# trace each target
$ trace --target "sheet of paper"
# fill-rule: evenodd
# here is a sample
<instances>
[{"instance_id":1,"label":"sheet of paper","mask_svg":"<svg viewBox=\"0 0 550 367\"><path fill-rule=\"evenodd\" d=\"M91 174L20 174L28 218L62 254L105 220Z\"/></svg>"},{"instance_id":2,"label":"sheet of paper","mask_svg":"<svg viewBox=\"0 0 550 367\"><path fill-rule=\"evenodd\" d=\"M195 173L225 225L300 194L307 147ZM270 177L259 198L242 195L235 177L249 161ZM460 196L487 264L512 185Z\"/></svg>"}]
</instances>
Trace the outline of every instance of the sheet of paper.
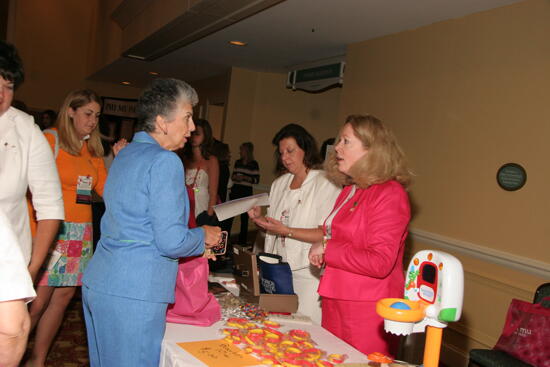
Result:
<instances>
[{"instance_id":1,"label":"sheet of paper","mask_svg":"<svg viewBox=\"0 0 550 367\"><path fill-rule=\"evenodd\" d=\"M254 195L229 201L221 204L215 205L213 208L219 221L222 221L229 218L239 215L246 212L251 209L255 206L264 206L269 205L269 195L266 193L262 193L260 194Z\"/></svg>"},{"instance_id":2,"label":"sheet of paper","mask_svg":"<svg viewBox=\"0 0 550 367\"><path fill-rule=\"evenodd\" d=\"M236 346L221 339L219 340L212 340L192 342L178 343L176 344L208 366L211 367L235 367L256 366L260 364L259 360L245 353Z\"/></svg>"}]
</instances>

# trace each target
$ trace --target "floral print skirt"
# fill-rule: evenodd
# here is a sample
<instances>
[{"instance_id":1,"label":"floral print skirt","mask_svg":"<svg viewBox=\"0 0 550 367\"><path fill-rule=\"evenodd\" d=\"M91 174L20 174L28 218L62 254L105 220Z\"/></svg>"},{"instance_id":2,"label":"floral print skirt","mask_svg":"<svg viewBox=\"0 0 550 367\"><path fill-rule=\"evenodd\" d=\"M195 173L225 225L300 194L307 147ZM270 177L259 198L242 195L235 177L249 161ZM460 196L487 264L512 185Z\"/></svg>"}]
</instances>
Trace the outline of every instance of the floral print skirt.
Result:
<instances>
[{"instance_id":1,"label":"floral print skirt","mask_svg":"<svg viewBox=\"0 0 550 367\"><path fill-rule=\"evenodd\" d=\"M92 223L84 223L62 222L56 241L56 245L52 252L46 257L43 266L44 271L38 283L39 286L54 286L58 287L69 286L81 286L83 272L92 256L93 250L93 245L92 236L93 230Z\"/></svg>"}]
</instances>

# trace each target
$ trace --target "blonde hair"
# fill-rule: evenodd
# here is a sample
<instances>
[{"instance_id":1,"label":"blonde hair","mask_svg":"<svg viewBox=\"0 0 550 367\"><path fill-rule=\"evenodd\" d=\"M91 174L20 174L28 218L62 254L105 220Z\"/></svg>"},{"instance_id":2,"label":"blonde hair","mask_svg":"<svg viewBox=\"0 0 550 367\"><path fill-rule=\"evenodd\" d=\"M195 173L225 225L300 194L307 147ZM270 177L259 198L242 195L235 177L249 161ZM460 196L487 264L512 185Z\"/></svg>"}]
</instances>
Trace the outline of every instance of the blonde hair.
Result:
<instances>
[{"instance_id":1,"label":"blonde hair","mask_svg":"<svg viewBox=\"0 0 550 367\"><path fill-rule=\"evenodd\" d=\"M405 187L410 183L411 175L406 162L403 151L398 144L394 135L381 120L371 115L349 115L346 119L344 126L348 123L353 130L356 137L362 142L363 146L369 152L352 165L347 175L339 171L335 151L331 152L325 164L325 169L329 178L338 184L345 185L355 184L361 188L365 188L373 184L379 184L391 180L396 180ZM336 139L337 144L340 140L341 130Z\"/></svg>"},{"instance_id":2,"label":"blonde hair","mask_svg":"<svg viewBox=\"0 0 550 367\"><path fill-rule=\"evenodd\" d=\"M80 107L92 102L97 102L101 107L101 99L94 91L88 90L76 90L69 93L65 99L60 109L57 120L55 125L58 131L59 141L59 147L72 155L79 156L82 146L81 142L76 132L73 121L69 114L71 108L74 112ZM99 131L99 123L91 133L89 139L87 140L88 150L92 156L101 157L105 154L101 141L101 135Z\"/></svg>"}]
</instances>

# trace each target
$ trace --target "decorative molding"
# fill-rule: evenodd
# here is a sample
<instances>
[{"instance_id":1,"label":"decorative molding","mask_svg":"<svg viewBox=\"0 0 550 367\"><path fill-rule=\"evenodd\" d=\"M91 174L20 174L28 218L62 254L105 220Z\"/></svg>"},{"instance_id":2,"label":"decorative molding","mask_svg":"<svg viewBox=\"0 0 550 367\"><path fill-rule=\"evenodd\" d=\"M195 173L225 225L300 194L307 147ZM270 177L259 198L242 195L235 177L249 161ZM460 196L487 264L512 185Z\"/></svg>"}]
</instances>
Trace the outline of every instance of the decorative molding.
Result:
<instances>
[{"instance_id":1,"label":"decorative molding","mask_svg":"<svg viewBox=\"0 0 550 367\"><path fill-rule=\"evenodd\" d=\"M448 328L459 334L460 334L469 339L473 340L478 343L483 345L486 348L492 348L495 344L498 338L490 335L480 330L475 328L469 327L465 325L459 321L451 324L449 324Z\"/></svg>"},{"instance_id":2,"label":"decorative molding","mask_svg":"<svg viewBox=\"0 0 550 367\"><path fill-rule=\"evenodd\" d=\"M472 282L487 288L492 288L502 293L510 296L510 298L514 298L526 300L531 300L533 296L531 291L513 286L488 277L471 272L465 270L465 281ZM483 331L473 327L465 325L460 319L458 322L450 323L448 327L454 331L485 346L487 348L491 348L496 343L498 336L493 336L488 334Z\"/></svg>"},{"instance_id":3,"label":"decorative molding","mask_svg":"<svg viewBox=\"0 0 550 367\"><path fill-rule=\"evenodd\" d=\"M545 262L517 255L487 247L451 238L419 229L409 229L413 239L428 244L435 246L442 249L461 253L485 261L493 263L534 275L550 280L550 264Z\"/></svg>"},{"instance_id":4,"label":"decorative molding","mask_svg":"<svg viewBox=\"0 0 550 367\"><path fill-rule=\"evenodd\" d=\"M514 298L531 301L533 297L533 291L529 289L525 288L520 288L516 286L501 281L501 280L490 277L476 273L471 271L465 270L464 274L465 276L465 281L469 281L483 286L492 288L502 293L507 294Z\"/></svg>"}]
</instances>

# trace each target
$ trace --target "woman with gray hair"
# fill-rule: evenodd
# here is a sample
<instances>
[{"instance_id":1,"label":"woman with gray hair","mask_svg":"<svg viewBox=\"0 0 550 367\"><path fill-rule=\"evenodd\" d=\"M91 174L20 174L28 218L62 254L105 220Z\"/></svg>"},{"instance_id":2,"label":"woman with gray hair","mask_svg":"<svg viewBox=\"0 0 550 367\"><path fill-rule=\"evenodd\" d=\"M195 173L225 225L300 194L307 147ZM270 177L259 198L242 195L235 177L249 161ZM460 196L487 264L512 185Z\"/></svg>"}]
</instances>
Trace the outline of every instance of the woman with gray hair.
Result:
<instances>
[{"instance_id":1,"label":"woman with gray hair","mask_svg":"<svg viewBox=\"0 0 550 367\"><path fill-rule=\"evenodd\" d=\"M177 258L198 255L219 242L221 236L219 227L204 226L192 229L188 229L189 204L184 181L184 169L180 159L173 151L183 147L195 127L193 120L193 106L199 101L195 90L183 81L172 79L156 79L141 95L137 105L138 131L129 145L122 149L112 164L104 191L106 210L101 222L102 234L95 253L84 274L82 290L91 366L157 366L160 358L160 348L165 328L167 305L173 303L178 265Z\"/></svg>"}]
</instances>

